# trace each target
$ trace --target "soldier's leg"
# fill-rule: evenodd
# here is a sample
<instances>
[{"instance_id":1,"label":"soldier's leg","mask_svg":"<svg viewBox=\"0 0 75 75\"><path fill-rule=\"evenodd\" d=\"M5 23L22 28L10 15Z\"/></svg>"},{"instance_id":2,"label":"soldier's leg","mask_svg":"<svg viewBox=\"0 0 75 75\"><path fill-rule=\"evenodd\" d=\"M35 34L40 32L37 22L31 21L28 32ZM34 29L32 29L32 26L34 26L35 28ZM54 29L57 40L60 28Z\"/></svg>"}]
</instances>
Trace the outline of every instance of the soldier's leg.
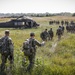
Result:
<instances>
[{"instance_id":1,"label":"soldier's leg","mask_svg":"<svg viewBox=\"0 0 75 75\"><path fill-rule=\"evenodd\" d=\"M53 39L52 35L51 37L51 41Z\"/></svg>"},{"instance_id":2,"label":"soldier's leg","mask_svg":"<svg viewBox=\"0 0 75 75\"><path fill-rule=\"evenodd\" d=\"M48 40L50 40L50 35L48 35Z\"/></svg>"},{"instance_id":3,"label":"soldier's leg","mask_svg":"<svg viewBox=\"0 0 75 75\"><path fill-rule=\"evenodd\" d=\"M62 37L63 35L63 30L62 32Z\"/></svg>"},{"instance_id":4,"label":"soldier's leg","mask_svg":"<svg viewBox=\"0 0 75 75\"><path fill-rule=\"evenodd\" d=\"M4 71L5 67L5 64L7 60L7 55L2 54L1 57L2 62L1 65L1 71Z\"/></svg>"},{"instance_id":5,"label":"soldier's leg","mask_svg":"<svg viewBox=\"0 0 75 75\"><path fill-rule=\"evenodd\" d=\"M10 62L10 67L12 70L13 62L14 64L14 59L13 55L9 55L8 58Z\"/></svg>"},{"instance_id":6,"label":"soldier's leg","mask_svg":"<svg viewBox=\"0 0 75 75\"><path fill-rule=\"evenodd\" d=\"M45 36L45 41L47 41L47 38Z\"/></svg>"},{"instance_id":7,"label":"soldier's leg","mask_svg":"<svg viewBox=\"0 0 75 75\"><path fill-rule=\"evenodd\" d=\"M58 42L60 39L60 35L58 35Z\"/></svg>"},{"instance_id":8,"label":"soldier's leg","mask_svg":"<svg viewBox=\"0 0 75 75\"><path fill-rule=\"evenodd\" d=\"M13 55L9 55L9 59L11 65L12 64L14 63L14 56Z\"/></svg>"},{"instance_id":9,"label":"soldier's leg","mask_svg":"<svg viewBox=\"0 0 75 75\"><path fill-rule=\"evenodd\" d=\"M59 35L58 38L59 41L61 39L61 35Z\"/></svg>"},{"instance_id":10,"label":"soldier's leg","mask_svg":"<svg viewBox=\"0 0 75 75\"><path fill-rule=\"evenodd\" d=\"M29 61L29 66L28 64L27 70L30 71L34 66L35 59L35 55L30 56L28 57Z\"/></svg>"},{"instance_id":11,"label":"soldier's leg","mask_svg":"<svg viewBox=\"0 0 75 75\"><path fill-rule=\"evenodd\" d=\"M25 55L22 59L22 67L26 67L26 61L27 63L26 58L26 57Z\"/></svg>"},{"instance_id":12,"label":"soldier's leg","mask_svg":"<svg viewBox=\"0 0 75 75\"><path fill-rule=\"evenodd\" d=\"M42 40L44 41L43 37Z\"/></svg>"}]
</instances>

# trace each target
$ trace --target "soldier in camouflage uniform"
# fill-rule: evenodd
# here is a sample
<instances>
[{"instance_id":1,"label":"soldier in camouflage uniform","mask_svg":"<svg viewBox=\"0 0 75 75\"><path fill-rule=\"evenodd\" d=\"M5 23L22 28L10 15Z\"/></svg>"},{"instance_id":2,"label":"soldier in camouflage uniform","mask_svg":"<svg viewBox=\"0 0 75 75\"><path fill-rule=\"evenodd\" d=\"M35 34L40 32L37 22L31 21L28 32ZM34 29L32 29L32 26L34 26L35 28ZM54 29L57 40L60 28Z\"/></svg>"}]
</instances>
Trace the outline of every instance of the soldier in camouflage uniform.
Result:
<instances>
[{"instance_id":1,"label":"soldier in camouflage uniform","mask_svg":"<svg viewBox=\"0 0 75 75\"><path fill-rule=\"evenodd\" d=\"M45 44L45 42L40 43L40 42L33 38L35 37L35 34L34 33L30 33L30 37L29 39L31 43L31 48L30 48L30 52L31 54L27 56L26 53L24 52L24 55L28 57L29 63L28 67L27 67L27 71L30 71L33 67L34 66L34 62L35 62L35 56L36 56L36 44L37 46L43 46ZM23 45L23 51L25 51L25 46ZM24 43L23 43L24 44Z\"/></svg>"},{"instance_id":2,"label":"soldier in camouflage uniform","mask_svg":"<svg viewBox=\"0 0 75 75\"><path fill-rule=\"evenodd\" d=\"M58 40L62 39L61 38L62 32L61 26L60 25L56 32L57 37L58 35Z\"/></svg>"},{"instance_id":3,"label":"soldier in camouflage uniform","mask_svg":"<svg viewBox=\"0 0 75 75\"><path fill-rule=\"evenodd\" d=\"M52 40L54 35L54 31L53 33L52 28L50 28L49 32L48 30L49 40Z\"/></svg>"},{"instance_id":4,"label":"soldier in camouflage uniform","mask_svg":"<svg viewBox=\"0 0 75 75\"><path fill-rule=\"evenodd\" d=\"M64 32L64 26L63 25L61 26L62 32L62 36Z\"/></svg>"},{"instance_id":5,"label":"soldier in camouflage uniform","mask_svg":"<svg viewBox=\"0 0 75 75\"><path fill-rule=\"evenodd\" d=\"M13 64L14 57L13 56L13 49L14 51L12 40L9 36L9 30L6 30L5 32L5 36L0 39L0 43L2 43L0 46L1 58L2 61L1 66L1 71L4 71L5 67L5 63L7 62L7 57L9 60L11 65L12 64Z\"/></svg>"},{"instance_id":6,"label":"soldier in camouflage uniform","mask_svg":"<svg viewBox=\"0 0 75 75\"><path fill-rule=\"evenodd\" d=\"M43 31L40 35L40 36L43 41L47 41L48 35L47 29L44 30L46 31Z\"/></svg>"}]
</instances>

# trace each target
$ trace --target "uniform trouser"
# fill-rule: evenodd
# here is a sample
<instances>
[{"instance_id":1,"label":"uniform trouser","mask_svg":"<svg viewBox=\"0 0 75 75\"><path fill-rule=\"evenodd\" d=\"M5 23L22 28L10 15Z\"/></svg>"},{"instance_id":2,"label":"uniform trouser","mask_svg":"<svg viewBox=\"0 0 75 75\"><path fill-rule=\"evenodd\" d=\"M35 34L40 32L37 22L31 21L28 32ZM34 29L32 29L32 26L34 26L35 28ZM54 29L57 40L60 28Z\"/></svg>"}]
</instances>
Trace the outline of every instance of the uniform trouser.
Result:
<instances>
[{"instance_id":1,"label":"uniform trouser","mask_svg":"<svg viewBox=\"0 0 75 75\"><path fill-rule=\"evenodd\" d=\"M9 54L4 53L2 54L1 55L1 61L2 59L1 67L1 71L4 71L5 67L5 63L7 62L7 57L9 60L11 65L13 62L13 56Z\"/></svg>"},{"instance_id":2,"label":"uniform trouser","mask_svg":"<svg viewBox=\"0 0 75 75\"><path fill-rule=\"evenodd\" d=\"M42 38L43 41L47 41L47 38Z\"/></svg>"},{"instance_id":3,"label":"uniform trouser","mask_svg":"<svg viewBox=\"0 0 75 75\"><path fill-rule=\"evenodd\" d=\"M53 38L53 36L49 36L49 40L52 40Z\"/></svg>"},{"instance_id":4,"label":"uniform trouser","mask_svg":"<svg viewBox=\"0 0 75 75\"><path fill-rule=\"evenodd\" d=\"M29 64L27 68L28 72L29 71L34 67L35 59L35 54L31 54L33 55L28 56Z\"/></svg>"},{"instance_id":5,"label":"uniform trouser","mask_svg":"<svg viewBox=\"0 0 75 75\"><path fill-rule=\"evenodd\" d=\"M62 39L61 38L61 35L58 35L58 40Z\"/></svg>"},{"instance_id":6,"label":"uniform trouser","mask_svg":"<svg viewBox=\"0 0 75 75\"><path fill-rule=\"evenodd\" d=\"M62 36L64 34L64 30L62 30Z\"/></svg>"}]
</instances>

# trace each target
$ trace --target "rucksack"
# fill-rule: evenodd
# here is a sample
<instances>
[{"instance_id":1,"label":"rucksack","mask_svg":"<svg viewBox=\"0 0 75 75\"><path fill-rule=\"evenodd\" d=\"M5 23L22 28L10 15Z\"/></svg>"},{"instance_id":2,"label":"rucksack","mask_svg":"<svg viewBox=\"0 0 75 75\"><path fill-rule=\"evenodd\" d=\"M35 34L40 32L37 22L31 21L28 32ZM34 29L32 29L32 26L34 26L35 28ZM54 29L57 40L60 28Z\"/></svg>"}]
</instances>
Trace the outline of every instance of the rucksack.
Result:
<instances>
[{"instance_id":1,"label":"rucksack","mask_svg":"<svg viewBox=\"0 0 75 75\"><path fill-rule=\"evenodd\" d=\"M62 30L64 30L64 26L62 26Z\"/></svg>"},{"instance_id":2,"label":"rucksack","mask_svg":"<svg viewBox=\"0 0 75 75\"><path fill-rule=\"evenodd\" d=\"M9 40L8 42L9 38L7 37L3 37L5 38L0 39L0 53L4 53L5 50L7 52L9 48Z\"/></svg>"},{"instance_id":3,"label":"rucksack","mask_svg":"<svg viewBox=\"0 0 75 75\"><path fill-rule=\"evenodd\" d=\"M62 34L62 31L59 27L57 30L57 34L60 35Z\"/></svg>"},{"instance_id":4,"label":"rucksack","mask_svg":"<svg viewBox=\"0 0 75 75\"><path fill-rule=\"evenodd\" d=\"M41 38L44 38L44 33L43 31L40 35Z\"/></svg>"},{"instance_id":5,"label":"rucksack","mask_svg":"<svg viewBox=\"0 0 75 75\"><path fill-rule=\"evenodd\" d=\"M29 56L33 54L34 52L34 47L33 49L32 45L34 41L33 39L28 39L24 41L23 46L23 51L26 56Z\"/></svg>"},{"instance_id":6,"label":"rucksack","mask_svg":"<svg viewBox=\"0 0 75 75\"><path fill-rule=\"evenodd\" d=\"M49 35L52 35L53 37L53 32L54 31L50 30L48 31Z\"/></svg>"}]
</instances>

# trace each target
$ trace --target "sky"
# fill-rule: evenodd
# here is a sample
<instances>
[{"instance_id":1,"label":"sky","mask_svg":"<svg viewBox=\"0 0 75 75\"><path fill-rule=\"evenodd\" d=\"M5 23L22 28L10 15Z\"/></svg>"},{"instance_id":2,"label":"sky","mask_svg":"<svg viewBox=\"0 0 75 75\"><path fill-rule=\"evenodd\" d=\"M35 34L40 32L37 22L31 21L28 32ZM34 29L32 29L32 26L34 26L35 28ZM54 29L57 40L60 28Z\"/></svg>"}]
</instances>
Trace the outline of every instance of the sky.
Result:
<instances>
[{"instance_id":1,"label":"sky","mask_svg":"<svg viewBox=\"0 0 75 75\"><path fill-rule=\"evenodd\" d=\"M57 13L66 12L75 13L75 0L0 0L0 13L43 13L47 12L52 13Z\"/></svg>"}]
</instances>

